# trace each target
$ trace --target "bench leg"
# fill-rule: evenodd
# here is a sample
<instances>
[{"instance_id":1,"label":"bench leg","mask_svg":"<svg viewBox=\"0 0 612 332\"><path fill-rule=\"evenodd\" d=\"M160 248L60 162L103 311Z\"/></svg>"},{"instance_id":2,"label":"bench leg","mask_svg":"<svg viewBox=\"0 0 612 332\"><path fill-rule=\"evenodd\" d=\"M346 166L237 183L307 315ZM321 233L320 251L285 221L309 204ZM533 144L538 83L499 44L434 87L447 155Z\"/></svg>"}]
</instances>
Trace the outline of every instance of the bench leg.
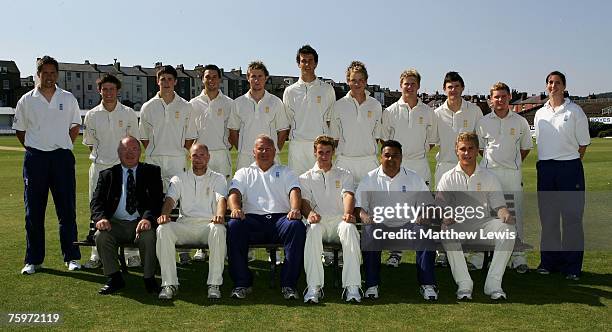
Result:
<instances>
[{"instance_id":1,"label":"bench leg","mask_svg":"<svg viewBox=\"0 0 612 332\"><path fill-rule=\"evenodd\" d=\"M125 257L125 250L124 246L120 246L119 249L119 258L121 269L121 271L125 274L129 273L128 272L127 265Z\"/></svg>"},{"instance_id":2,"label":"bench leg","mask_svg":"<svg viewBox=\"0 0 612 332\"><path fill-rule=\"evenodd\" d=\"M275 282L276 266L276 257L277 253L276 252L276 248L272 248L269 253L270 255L270 282L269 286L272 290L275 286Z\"/></svg>"},{"instance_id":3,"label":"bench leg","mask_svg":"<svg viewBox=\"0 0 612 332\"><path fill-rule=\"evenodd\" d=\"M486 275L487 277L490 262L492 261L493 251L485 251L484 254L483 264L481 272L486 279Z\"/></svg>"},{"instance_id":4,"label":"bench leg","mask_svg":"<svg viewBox=\"0 0 612 332\"><path fill-rule=\"evenodd\" d=\"M339 264L339 249L333 249L333 263L334 277L333 284L335 289L338 289L340 286L340 282L339 269L340 271Z\"/></svg>"}]
</instances>

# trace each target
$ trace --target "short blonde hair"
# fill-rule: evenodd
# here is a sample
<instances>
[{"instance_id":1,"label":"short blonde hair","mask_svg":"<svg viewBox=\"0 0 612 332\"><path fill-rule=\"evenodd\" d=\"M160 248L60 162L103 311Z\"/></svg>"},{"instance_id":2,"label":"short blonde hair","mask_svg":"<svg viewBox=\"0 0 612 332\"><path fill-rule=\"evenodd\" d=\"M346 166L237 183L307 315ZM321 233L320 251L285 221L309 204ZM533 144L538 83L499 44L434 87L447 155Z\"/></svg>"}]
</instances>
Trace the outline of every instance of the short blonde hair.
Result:
<instances>
[{"instance_id":1,"label":"short blonde hair","mask_svg":"<svg viewBox=\"0 0 612 332\"><path fill-rule=\"evenodd\" d=\"M463 132L458 135L455 144L456 147L459 142L471 142L475 145L478 150L479 146L479 141L478 136L476 133L472 132Z\"/></svg>"},{"instance_id":2,"label":"short blonde hair","mask_svg":"<svg viewBox=\"0 0 612 332\"><path fill-rule=\"evenodd\" d=\"M490 93L491 97L494 91L505 90L508 94L512 94L511 93L509 86L502 82L496 82L490 89Z\"/></svg>"},{"instance_id":3,"label":"short blonde hair","mask_svg":"<svg viewBox=\"0 0 612 332\"><path fill-rule=\"evenodd\" d=\"M331 146L334 151L336 147L336 143L334 139L334 138L331 137L326 135L321 135L317 137L316 138L313 144L314 149L316 150L318 145L320 144L322 145Z\"/></svg>"},{"instance_id":4,"label":"short blonde hair","mask_svg":"<svg viewBox=\"0 0 612 332\"><path fill-rule=\"evenodd\" d=\"M367 70L365 64L359 61L352 61L348 67L347 68L346 73L346 77L347 81L349 80L350 76L350 74L354 72L361 73L367 81L368 75Z\"/></svg>"},{"instance_id":5,"label":"short blonde hair","mask_svg":"<svg viewBox=\"0 0 612 332\"><path fill-rule=\"evenodd\" d=\"M421 77L417 70L412 68L403 71L400 76L400 84L402 84L403 80L409 77L414 77L417 81L417 82L420 86L421 81Z\"/></svg>"}]
</instances>

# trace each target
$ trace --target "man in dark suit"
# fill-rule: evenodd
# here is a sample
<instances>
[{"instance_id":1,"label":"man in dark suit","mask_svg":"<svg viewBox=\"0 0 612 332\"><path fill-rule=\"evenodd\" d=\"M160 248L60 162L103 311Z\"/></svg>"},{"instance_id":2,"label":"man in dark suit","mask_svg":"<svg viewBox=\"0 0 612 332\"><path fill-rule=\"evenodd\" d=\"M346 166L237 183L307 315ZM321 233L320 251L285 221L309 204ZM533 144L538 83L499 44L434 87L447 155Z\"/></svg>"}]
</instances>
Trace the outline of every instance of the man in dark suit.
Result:
<instances>
[{"instance_id":1,"label":"man in dark suit","mask_svg":"<svg viewBox=\"0 0 612 332\"><path fill-rule=\"evenodd\" d=\"M156 293L160 292L160 287L154 277L157 264L156 253L156 238L155 229L163 197L162 188L161 172L158 166L139 162L141 150L138 140L133 137L129 136L121 140L118 149L119 158L121 163L101 172L91 202L91 218L94 222L97 230L95 236L96 246L103 264L104 274L110 277L107 282L100 290L99 294L110 294L124 287L125 283L122 277L118 263L117 250L120 243L136 243L140 251L140 257L144 259L144 279L146 290L151 293Z\"/></svg>"}]
</instances>

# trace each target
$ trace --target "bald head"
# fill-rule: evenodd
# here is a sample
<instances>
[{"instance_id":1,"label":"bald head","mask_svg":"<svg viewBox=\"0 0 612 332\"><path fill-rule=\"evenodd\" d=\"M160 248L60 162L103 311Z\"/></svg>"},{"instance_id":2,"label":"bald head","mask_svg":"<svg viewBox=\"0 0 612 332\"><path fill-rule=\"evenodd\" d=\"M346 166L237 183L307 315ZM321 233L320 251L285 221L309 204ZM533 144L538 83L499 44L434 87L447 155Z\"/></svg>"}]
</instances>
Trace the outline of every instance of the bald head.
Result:
<instances>
[{"instance_id":1,"label":"bald head","mask_svg":"<svg viewBox=\"0 0 612 332\"><path fill-rule=\"evenodd\" d=\"M208 152L208 148L207 145L198 142L198 143L191 144L193 145L189 148L190 154L194 151L197 150L203 150L207 152Z\"/></svg>"},{"instance_id":2,"label":"bald head","mask_svg":"<svg viewBox=\"0 0 612 332\"><path fill-rule=\"evenodd\" d=\"M122 165L127 168L131 168L135 167L138 163L140 156L141 150L139 141L135 138L131 136L127 136L120 141L118 148L118 154Z\"/></svg>"},{"instance_id":3,"label":"bald head","mask_svg":"<svg viewBox=\"0 0 612 332\"><path fill-rule=\"evenodd\" d=\"M191 146L190 150L190 154L189 156L191 160L192 170L196 175L201 175L205 174L207 170L207 166L210 159L208 148L205 144L200 143L196 143Z\"/></svg>"},{"instance_id":4,"label":"bald head","mask_svg":"<svg viewBox=\"0 0 612 332\"><path fill-rule=\"evenodd\" d=\"M274 164L275 153L276 153L275 147L275 143L273 139L266 135L259 135L255 141L253 152L255 160L259 167L265 171Z\"/></svg>"}]
</instances>

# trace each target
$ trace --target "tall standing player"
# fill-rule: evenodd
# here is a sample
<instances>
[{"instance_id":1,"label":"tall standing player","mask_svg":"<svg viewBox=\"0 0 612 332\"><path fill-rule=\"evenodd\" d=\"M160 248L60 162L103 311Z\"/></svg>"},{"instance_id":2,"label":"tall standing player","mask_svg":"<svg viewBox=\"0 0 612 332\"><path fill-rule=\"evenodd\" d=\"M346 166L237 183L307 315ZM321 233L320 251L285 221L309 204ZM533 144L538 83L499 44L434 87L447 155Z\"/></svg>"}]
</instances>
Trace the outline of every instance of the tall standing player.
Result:
<instances>
[{"instance_id":1,"label":"tall standing player","mask_svg":"<svg viewBox=\"0 0 612 332\"><path fill-rule=\"evenodd\" d=\"M32 274L41 268L45 255L45 237L44 224L48 195L51 190L59 223L59 235L63 259L69 270L80 269L80 250L72 243L77 240L75 160L72 150L74 141L78 135L81 122L78 102L70 92L63 90L56 85L59 65L55 59L49 56L45 56L37 60L37 75L39 82L35 88L21 97L17 104L13 126L18 140L25 148L23 169L26 241L25 265L21 271L22 274Z\"/></svg>"},{"instance_id":2,"label":"tall standing player","mask_svg":"<svg viewBox=\"0 0 612 332\"><path fill-rule=\"evenodd\" d=\"M174 67L168 65L158 68L156 75L159 92L142 106L140 121L140 133L142 142L145 149L145 162L160 166L164 192L167 192L170 181L173 176L181 173L185 170L186 162L186 152L191 146L197 137L192 106L174 91L177 81L177 72ZM180 264L186 264L190 263L189 251L180 251Z\"/></svg>"},{"instance_id":3,"label":"tall standing player","mask_svg":"<svg viewBox=\"0 0 612 332\"><path fill-rule=\"evenodd\" d=\"M288 156L288 166L297 174L301 174L313 167L315 161L312 151L313 142L317 136L329 133L328 124L335 98L335 93L332 86L318 79L315 72L318 62L318 53L309 45L304 45L297 52L296 59L300 72L300 79L295 83L285 89L283 97L289 123L291 127L289 137L291 141Z\"/></svg>"},{"instance_id":4,"label":"tall standing player","mask_svg":"<svg viewBox=\"0 0 612 332\"><path fill-rule=\"evenodd\" d=\"M460 133L467 132L476 132L476 122L483 116L482 111L478 106L463 99L462 94L465 88L465 84L463 79L457 72L451 71L446 74L444 79L443 86L444 91L447 96L446 101L434 111L437 142L439 146L439 151L436 157L437 162L435 172L436 187L444 173L455 167L457 163L457 157L455 153L455 142ZM483 256L471 255L469 258L472 265L477 267L482 266L483 260ZM444 253L439 252L436 262L445 266L447 261Z\"/></svg>"},{"instance_id":5,"label":"tall standing player","mask_svg":"<svg viewBox=\"0 0 612 332\"><path fill-rule=\"evenodd\" d=\"M89 147L91 164L89 171L89 202L92 199L100 172L111 167L120 162L117 150L117 145L126 135L139 139L138 124L138 118L133 109L122 104L118 100L118 94L122 84L116 76L107 74L97 81L98 92L101 96L101 103L86 113L84 123L83 144ZM93 247L89 261L84 264L83 268L96 268L102 266L96 247Z\"/></svg>"},{"instance_id":6,"label":"tall standing player","mask_svg":"<svg viewBox=\"0 0 612 332\"><path fill-rule=\"evenodd\" d=\"M481 149L480 152L483 157L481 167L486 168L496 175L501 184L503 192L514 196L514 207L517 231L519 238L523 239L522 214L522 174L521 170L522 162L527 156L533 145L527 120L521 116L509 110L509 104L511 97L510 88L505 83L499 82L490 87L490 101L493 111L480 119L477 124L477 132ZM510 262L511 267L520 273L528 272L528 265L523 251L514 251Z\"/></svg>"},{"instance_id":7,"label":"tall standing player","mask_svg":"<svg viewBox=\"0 0 612 332\"><path fill-rule=\"evenodd\" d=\"M429 187L431 180L431 173L427 155L430 143L437 141L435 127L433 110L418 98L418 91L420 87L421 75L414 69L409 69L401 73L400 78L401 98L383 112L382 127L382 134L385 140L394 140L401 143L403 152L402 166L412 170L423 179ZM402 251L392 251L387 261L387 266L398 267L402 256Z\"/></svg>"},{"instance_id":8,"label":"tall standing player","mask_svg":"<svg viewBox=\"0 0 612 332\"><path fill-rule=\"evenodd\" d=\"M558 71L553 71L546 77L546 88L549 94L549 99L542 108L537 111L534 120L538 153L537 176L538 204L542 229L541 252L541 259L537 272L541 274L548 274L552 272L561 272L568 280L578 280L581 274L584 251L584 237L582 220L585 201L585 181L582 160L590 143L588 120L581 107L572 102L569 98L565 98L566 78L564 74Z\"/></svg>"},{"instance_id":9,"label":"tall standing player","mask_svg":"<svg viewBox=\"0 0 612 332\"><path fill-rule=\"evenodd\" d=\"M222 77L222 73L218 66L210 64L203 67L202 80L204 89L200 95L192 99L189 103L193 106L194 112L194 116L197 133L197 142L204 144L209 148L208 152L210 156L210 160L208 164L208 168L225 176L228 180L232 173L232 166L230 154L231 145L229 142L229 134L228 123L231 112L234 106L234 101L230 98L222 93L219 88L219 84ZM205 254L203 250L198 249L193 257L194 260L205 260Z\"/></svg>"}]
</instances>

